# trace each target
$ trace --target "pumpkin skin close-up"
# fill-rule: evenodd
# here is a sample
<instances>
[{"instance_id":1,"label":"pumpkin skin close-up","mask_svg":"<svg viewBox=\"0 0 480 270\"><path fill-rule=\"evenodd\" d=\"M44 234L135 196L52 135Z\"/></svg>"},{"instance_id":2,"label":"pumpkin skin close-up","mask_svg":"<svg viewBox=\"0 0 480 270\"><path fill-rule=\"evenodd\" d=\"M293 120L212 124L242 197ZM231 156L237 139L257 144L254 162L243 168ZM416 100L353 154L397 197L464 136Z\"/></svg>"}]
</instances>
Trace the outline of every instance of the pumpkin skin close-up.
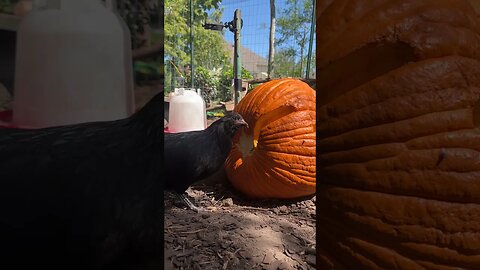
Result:
<instances>
[{"instance_id":1,"label":"pumpkin skin close-up","mask_svg":"<svg viewBox=\"0 0 480 270\"><path fill-rule=\"evenodd\" d=\"M315 110L315 102L316 92L308 84L296 79L284 78L270 81L257 87L247 94L236 107L235 111L240 113L250 128L241 130L234 139L232 149L225 163L225 170L228 178L234 187L248 197L257 198L276 198L289 199L315 194L316 139Z\"/></svg>"},{"instance_id":2,"label":"pumpkin skin close-up","mask_svg":"<svg viewBox=\"0 0 480 270\"><path fill-rule=\"evenodd\" d=\"M317 22L317 77L319 89L317 119L317 165L318 186L317 198L317 268L322 269L359 269L480 269L480 49L480 17L468 2L463 0L334 0L321 1Z\"/></svg>"}]
</instances>

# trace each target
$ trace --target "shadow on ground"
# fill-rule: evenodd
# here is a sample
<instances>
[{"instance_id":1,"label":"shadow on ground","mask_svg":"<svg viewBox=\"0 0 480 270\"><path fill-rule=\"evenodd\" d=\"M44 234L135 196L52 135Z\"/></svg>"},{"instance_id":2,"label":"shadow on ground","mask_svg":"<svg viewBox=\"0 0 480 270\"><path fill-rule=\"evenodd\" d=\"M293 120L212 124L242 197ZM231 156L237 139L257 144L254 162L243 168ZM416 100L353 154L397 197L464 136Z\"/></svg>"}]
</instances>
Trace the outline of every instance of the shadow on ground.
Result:
<instances>
[{"instance_id":1,"label":"shadow on ground","mask_svg":"<svg viewBox=\"0 0 480 270\"><path fill-rule=\"evenodd\" d=\"M165 269L315 269L315 197L304 198L297 200L252 200L244 197L234 191L222 171L187 190L189 197L197 205L202 207L206 210L196 213L184 207L180 208L174 205L179 200L172 194L165 191L165 254L166 260Z\"/></svg>"}]
</instances>

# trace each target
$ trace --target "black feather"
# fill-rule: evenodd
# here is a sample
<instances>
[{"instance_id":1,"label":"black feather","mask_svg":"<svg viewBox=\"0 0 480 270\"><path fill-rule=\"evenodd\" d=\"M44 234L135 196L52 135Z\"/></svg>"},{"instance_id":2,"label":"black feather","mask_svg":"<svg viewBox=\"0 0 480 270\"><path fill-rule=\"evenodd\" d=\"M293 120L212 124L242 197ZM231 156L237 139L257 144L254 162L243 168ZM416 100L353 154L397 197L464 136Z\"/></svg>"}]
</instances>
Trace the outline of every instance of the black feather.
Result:
<instances>
[{"instance_id":1,"label":"black feather","mask_svg":"<svg viewBox=\"0 0 480 270\"><path fill-rule=\"evenodd\" d=\"M224 163L232 147L232 140L238 130L243 126L248 126L243 119L238 113L233 113L223 117L210 125L206 130L198 131L165 134L164 154L165 180L165 188L181 194L192 184L216 172Z\"/></svg>"},{"instance_id":2,"label":"black feather","mask_svg":"<svg viewBox=\"0 0 480 270\"><path fill-rule=\"evenodd\" d=\"M74 267L89 269L108 266L128 269L131 265L154 258L164 251L160 250L163 231L159 232L158 226L162 220L161 211L163 192L161 173L163 139L163 95L158 94L143 108L129 118L115 121L96 122L32 130L10 129L0 129L0 202L1 256L12 260L17 256L33 256L49 267L55 262L67 269ZM62 265L70 260L70 266Z\"/></svg>"}]
</instances>

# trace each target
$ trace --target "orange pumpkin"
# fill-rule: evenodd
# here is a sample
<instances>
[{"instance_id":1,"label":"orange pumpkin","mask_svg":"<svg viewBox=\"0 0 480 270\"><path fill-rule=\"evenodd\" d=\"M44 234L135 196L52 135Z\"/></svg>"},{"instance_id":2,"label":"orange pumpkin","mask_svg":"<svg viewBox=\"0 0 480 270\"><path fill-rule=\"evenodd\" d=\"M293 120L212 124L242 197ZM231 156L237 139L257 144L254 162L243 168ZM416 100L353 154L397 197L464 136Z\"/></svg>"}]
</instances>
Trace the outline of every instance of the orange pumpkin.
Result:
<instances>
[{"instance_id":1,"label":"orange pumpkin","mask_svg":"<svg viewBox=\"0 0 480 270\"><path fill-rule=\"evenodd\" d=\"M480 30L480 19L466 1L454 0L387 0L377 1L363 0L337 1L325 0L317 25L317 77L320 87L317 134L318 138L318 183L317 206L322 214L318 216L318 255L317 268L325 269L480 269Z\"/></svg>"},{"instance_id":2,"label":"orange pumpkin","mask_svg":"<svg viewBox=\"0 0 480 270\"><path fill-rule=\"evenodd\" d=\"M305 83L299 80L288 78L269 81L256 88L243 98L235 109L245 120L249 125L249 129L242 130L234 140L232 150L225 164L227 176L234 187L249 197L262 198L293 198L315 194L315 161L316 147L315 136L316 132L315 117L315 100L316 92Z\"/></svg>"}]
</instances>

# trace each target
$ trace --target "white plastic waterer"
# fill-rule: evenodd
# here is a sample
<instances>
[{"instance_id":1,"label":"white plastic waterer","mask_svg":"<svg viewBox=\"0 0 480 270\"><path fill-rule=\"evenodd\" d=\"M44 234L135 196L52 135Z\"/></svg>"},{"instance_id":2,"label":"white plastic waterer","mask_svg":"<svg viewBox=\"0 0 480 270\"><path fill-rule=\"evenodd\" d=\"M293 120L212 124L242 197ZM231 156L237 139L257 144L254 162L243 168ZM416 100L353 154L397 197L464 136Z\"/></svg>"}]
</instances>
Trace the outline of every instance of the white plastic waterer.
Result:
<instances>
[{"instance_id":1,"label":"white plastic waterer","mask_svg":"<svg viewBox=\"0 0 480 270\"><path fill-rule=\"evenodd\" d=\"M175 94L171 97L169 107L169 119L168 128L169 132L183 132L199 130L203 130L207 127L206 106L204 101L200 94L195 91L182 88L175 88Z\"/></svg>"},{"instance_id":2,"label":"white plastic waterer","mask_svg":"<svg viewBox=\"0 0 480 270\"><path fill-rule=\"evenodd\" d=\"M26 15L20 23L17 38L15 81L13 108L13 121L16 126L25 127L42 127L93 121L113 120L127 117L134 112L133 81L130 34L127 26L117 13L114 0L107 0L104 5L101 0L35 0L33 10Z\"/></svg>"}]
</instances>

